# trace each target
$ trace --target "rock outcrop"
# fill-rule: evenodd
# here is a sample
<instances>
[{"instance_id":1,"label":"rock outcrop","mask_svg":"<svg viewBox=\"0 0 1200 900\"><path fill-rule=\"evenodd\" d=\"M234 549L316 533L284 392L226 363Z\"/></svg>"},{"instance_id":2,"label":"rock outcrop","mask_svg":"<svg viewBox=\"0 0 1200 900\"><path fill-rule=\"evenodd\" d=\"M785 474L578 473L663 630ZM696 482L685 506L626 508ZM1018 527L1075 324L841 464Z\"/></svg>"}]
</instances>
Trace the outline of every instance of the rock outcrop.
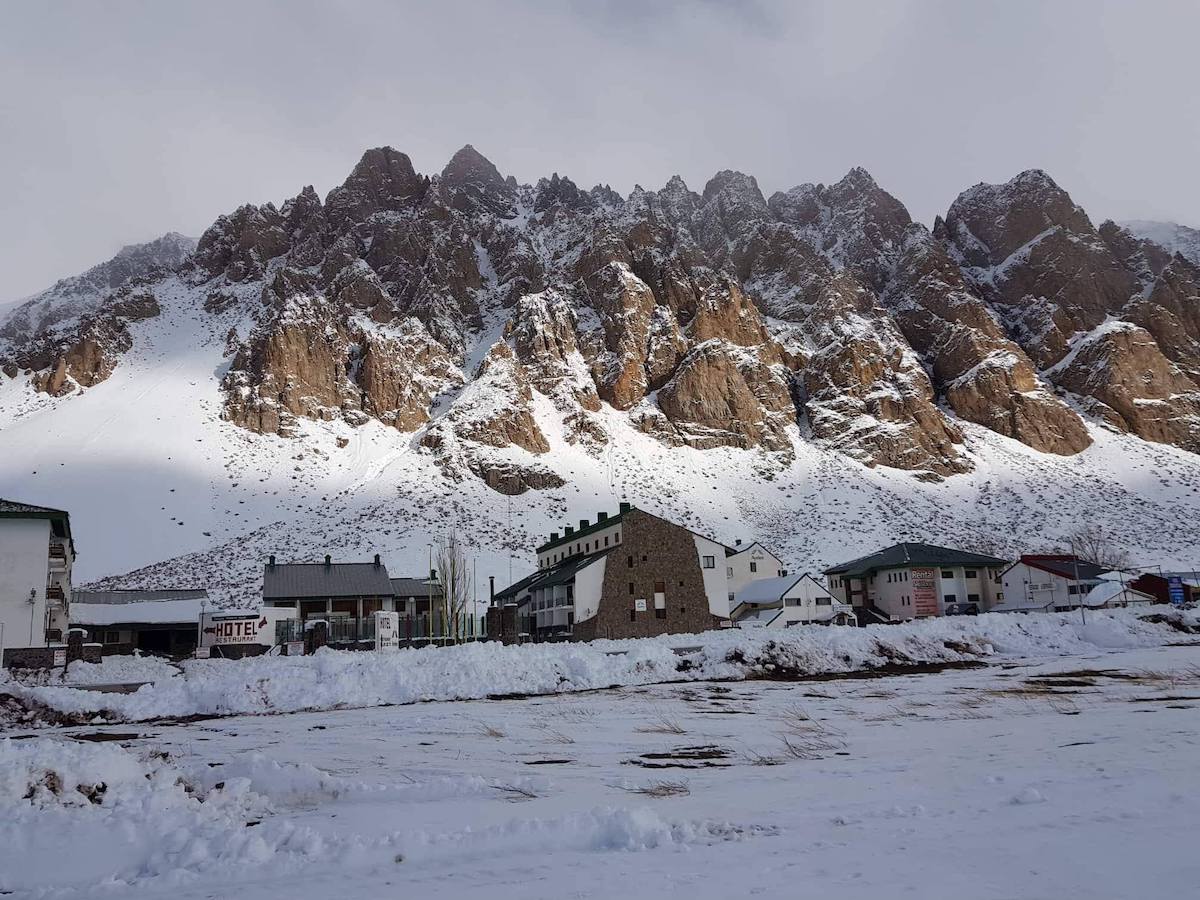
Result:
<instances>
[{"instance_id":1,"label":"rock outcrop","mask_svg":"<svg viewBox=\"0 0 1200 900\"><path fill-rule=\"evenodd\" d=\"M540 459L560 440L591 454L603 453L621 419L668 445L760 451L766 468L789 460L797 441L812 440L859 460L937 480L971 469L975 424L1049 454L1077 454L1093 441L1084 419L1195 451L1196 386L1200 381L1200 268L1173 249L1107 221L1098 227L1045 172L1028 171L1002 185L978 185L959 196L930 232L860 167L832 185L803 184L765 199L754 177L727 169L695 193L677 176L656 192L638 187L625 199L603 184L587 190L561 173L521 186L468 144L434 177L417 172L408 156L387 146L367 151L344 182L323 199L309 186L281 205L244 206L218 219L195 244L171 235L55 287L57 295L21 306L0 328L0 369L13 378L27 371L34 388L60 397L108 378L137 339L136 322L159 315L160 300L186 304L227 355L221 384L224 418L250 431L293 436L302 420L377 423L410 434L455 477L477 476L506 494L562 484L562 475ZM71 301L69 283L87 286L87 303Z\"/></svg>"}]
</instances>

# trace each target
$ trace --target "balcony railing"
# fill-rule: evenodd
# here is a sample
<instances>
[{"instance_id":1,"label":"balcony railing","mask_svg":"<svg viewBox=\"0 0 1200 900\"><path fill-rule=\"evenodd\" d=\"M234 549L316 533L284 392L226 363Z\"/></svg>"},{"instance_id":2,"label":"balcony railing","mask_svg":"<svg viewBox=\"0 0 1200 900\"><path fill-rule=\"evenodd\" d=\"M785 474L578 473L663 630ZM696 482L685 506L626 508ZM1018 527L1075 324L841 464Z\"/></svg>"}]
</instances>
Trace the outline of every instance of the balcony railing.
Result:
<instances>
[{"instance_id":1,"label":"balcony railing","mask_svg":"<svg viewBox=\"0 0 1200 900\"><path fill-rule=\"evenodd\" d=\"M58 543L51 543L49 546L48 554L51 559L59 559L65 561L67 558L67 551L65 545Z\"/></svg>"},{"instance_id":2,"label":"balcony railing","mask_svg":"<svg viewBox=\"0 0 1200 900\"><path fill-rule=\"evenodd\" d=\"M56 585L49 585L46 590L46 598L50 600L64 601L65 595L63 589Z\"/></svg>"}]
</instances>

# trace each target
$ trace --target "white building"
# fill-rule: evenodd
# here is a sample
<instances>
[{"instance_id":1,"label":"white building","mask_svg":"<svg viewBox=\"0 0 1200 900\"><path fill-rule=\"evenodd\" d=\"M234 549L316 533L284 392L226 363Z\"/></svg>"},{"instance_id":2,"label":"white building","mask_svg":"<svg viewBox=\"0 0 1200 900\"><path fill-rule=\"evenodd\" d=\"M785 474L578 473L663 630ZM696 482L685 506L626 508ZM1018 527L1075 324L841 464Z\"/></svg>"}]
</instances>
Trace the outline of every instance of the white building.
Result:
<instances>
[{"instance_id":1,"label":"white building","mask_svg":"<svg viewBox=\"0 0 1200 900\"><path fill-rule=\"evenodd\" d=\"M1059 585L1051 584L1050 588L1043 588L1020 594L1014 589L1011 600L1007 600L993 608L993 612L1062 612L1078 608L1081 604L1088 609L1105 609L1147 606L1158 602L1154 596L1128 586L1129 576L1119 572L1104 572L1095 577L1081 581L1075 594L1069 592L1073 584Z\"/></svg>"},{"instance_id":2,"label":"white building","mask_svg":"<svg viewBox=\"0 0 1200 900\"><path fill-rule=\"evenodd\" d=\"M833 599L853 606L861 624L902 621L922 617L986 612L1006 596L1001 589L1001 572L1007 564L1004 560L986 555L927 544L902 543L829 569L824 572Z\"/></svg>"},{"instance_id":3,"label":"white building","mask_svg":"<svg viewBox=\"0 0 1200 900\"><path fill-rule=\"evenodd\" d=\"M732 598L731 573L736 581L779 575L779 560L758 545L733 548L622 502L616 515L599 512L594 523L586 519L551 535L537 550L538 570L496 594L492 601L499 606L516 606L517 633L537 637L614 638L673 633L690 633L729 624Z\"/></svg>"},{"instance_id":4,"label":"white building","mask_svg":"<svg viewBox=\"0 0 1200 900\"><path fill-rule=\"evenodd\" d=\"M1067 554L1026 554L1002 573L1004 605L1000 611L1029 610L1066 611L1080 607L1080 599L1100 585L1106 568Z\"/></svg>"},{"instance_id":5,"label":"white building","mask_svg":"<svg viewBox=\"0 0 1200 900\"><path fill-rule=\"evenodd\" d=\"M68 512L0 498L0 646L7 648L42 647L63 643L67 626L68 599L71 595L71 568L75 557Z\"/></svg>"},{"instance_id":6,"label":"white building","mask_svg":"<svg viewBox=\"0 0 1200 900\"><path fill-rule=\"evenodd\" d=\"M737 592L732 617L736 625L746 628L755 627L780 628L811 623L849 625L857 624L857 618L851 607L834 599L829 590L809 574L771 577L751 582Z\"/></svg>"},{"instance_id":7,"label":"white building","mask_svg":"<svg viewBox=\"0 0 1200 900\"><path fill-rule=\"evenodd\" d=\"M740 591L753 581L768 578L781 577L787 574L784 564L779 558L756 541L744 547L739 539L733 548L728 548L726 552L726 562L729 595L732 601Z\"/></svg>"}]
</instances>

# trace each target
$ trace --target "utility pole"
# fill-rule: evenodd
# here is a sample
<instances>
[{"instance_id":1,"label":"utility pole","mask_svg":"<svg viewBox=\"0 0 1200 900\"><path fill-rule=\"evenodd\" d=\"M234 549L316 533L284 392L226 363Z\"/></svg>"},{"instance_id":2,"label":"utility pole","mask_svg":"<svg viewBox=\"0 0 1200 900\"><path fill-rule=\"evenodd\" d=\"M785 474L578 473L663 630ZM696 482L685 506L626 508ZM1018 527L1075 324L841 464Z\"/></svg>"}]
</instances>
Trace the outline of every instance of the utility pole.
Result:
<instances>
[{"instance_id":1,"label":"utility pole","mask_svg":"<svg viewBox=\"0 0 1200 900\"><path fill-rule=\"evenodd\" d=\"M1078 554L1073 552L1072 557L1074 572L1074 576L1076 595L1081 615L1081 624L1086 626L1086 618L1083 600L1083 595L1080 590L1078 567Z\"/></svg>"}]
</instances>

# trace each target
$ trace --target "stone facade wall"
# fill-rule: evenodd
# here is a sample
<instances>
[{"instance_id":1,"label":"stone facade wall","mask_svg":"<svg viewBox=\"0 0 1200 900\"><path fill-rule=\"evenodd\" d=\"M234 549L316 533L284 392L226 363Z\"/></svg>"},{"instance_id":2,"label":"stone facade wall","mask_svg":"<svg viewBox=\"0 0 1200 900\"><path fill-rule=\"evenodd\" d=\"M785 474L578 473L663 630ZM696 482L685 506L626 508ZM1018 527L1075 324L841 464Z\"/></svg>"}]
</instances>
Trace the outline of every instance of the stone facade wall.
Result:
<instances>
[{"instance_id":1,"label":"stone facade wall","mask_svg":"<svg viewBox=\"0 0 1200 900\"><path fill-rule=\"evenodd\" d=\"M718 620L711 614L693 533L684 528L635 508L624 516L622 542L608 557L598 610L595 617L574 625L574 639L651 637L664 634L701 632L718 626ZM663 617L659 617L654 608L655 582L663 582L666 603ZM646 611L636 611L635 600L646 599ZM716 564L724 566L724 559L719 559Z\"/></svg>"}]
</instances>

